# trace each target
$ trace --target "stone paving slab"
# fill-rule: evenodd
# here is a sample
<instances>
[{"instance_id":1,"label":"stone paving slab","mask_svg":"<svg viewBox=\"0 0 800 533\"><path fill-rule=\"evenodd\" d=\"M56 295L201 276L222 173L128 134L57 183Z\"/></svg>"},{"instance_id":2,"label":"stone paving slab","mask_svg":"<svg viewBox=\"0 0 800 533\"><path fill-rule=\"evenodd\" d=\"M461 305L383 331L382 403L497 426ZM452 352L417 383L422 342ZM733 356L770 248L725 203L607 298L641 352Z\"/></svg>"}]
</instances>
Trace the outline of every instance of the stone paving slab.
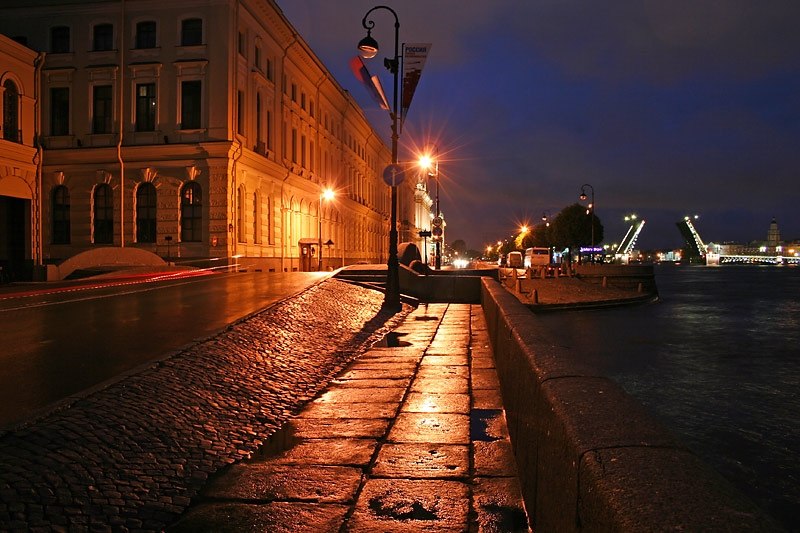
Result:
<instances>
[{"instance_id":1,"label":"stone paving slab","mask_svg":"<svg viewBox=\"0 0 800 533\"><path fill-rule=\"evenodd\" d=\"M171 531L188 531L191 525L214 531L219 524L227 531L250 531L217 523L212 513L224 500L226 513L241 512L243 516L273 517L274 523L262 522L268 531L286 531L288 518L301 530L307 519L325 532L446 532L488 532L529 531L499 391L488 388L496 377L482 311L479 306L437 304L421 306L409 314L398 328L410 345L369 351L340 373L327 387L263 447L264 452L220 472ZM319 526L322 514L286 516L268 515L270 506L297 501L309 502L315 498L328 511L330 520ZM387 371L393 359L406 375L397 379L376 378L356 370L367 370L376 356L382 365L371 370ZM314 490L310 477L318 468L344 468L341 483L331 479L331 470L319 471L321 489ZM347 503L345 514L329 503ZM352 484L357 477L360 484L349 501ZM479 352L480 363L476 367L473 349Z\"/></svg>"}]
</instances>

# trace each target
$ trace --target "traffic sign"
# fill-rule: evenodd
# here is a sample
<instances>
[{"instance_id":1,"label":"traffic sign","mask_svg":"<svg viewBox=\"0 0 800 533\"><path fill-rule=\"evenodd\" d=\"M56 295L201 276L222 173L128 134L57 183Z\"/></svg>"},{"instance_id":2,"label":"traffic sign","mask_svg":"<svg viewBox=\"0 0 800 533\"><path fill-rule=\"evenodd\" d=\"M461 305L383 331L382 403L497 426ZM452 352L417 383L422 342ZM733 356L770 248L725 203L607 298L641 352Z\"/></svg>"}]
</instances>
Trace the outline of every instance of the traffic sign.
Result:
<instances>
[{"instance_id":1,"label":"traffic sign","mask_svg":"<svg viewBox=\"0 0 800 533\"><path fill-rule=\"evenodd\" d=\"M405 177L405 173L403 169L400 165L396 164L391 164L384 168L383 174L383 178L386 184L390 186L395 186L400 185L404 181Z\"/></svg>"},{"instance_id":2,"label":"traffic sign","mask_svg":"<svg viewBox=\"0 0 800 533\"><path fill-rule=\"evenodd\" d=\"M434 237L441 237L443 234L443 229L440 227L435 227L432 229L432 233Z\"/></svg>"},{"instance_id":3,"label":"traffic sign","mask_svg":"<svg viewBox=\"0 0 800 533\"><path fill-rule=\"evenodd\" d=\"M434 227L441 227L443 224L443 219L441 216L437 216L432 219L432 223Z\"/></svg>"}]
</instances>

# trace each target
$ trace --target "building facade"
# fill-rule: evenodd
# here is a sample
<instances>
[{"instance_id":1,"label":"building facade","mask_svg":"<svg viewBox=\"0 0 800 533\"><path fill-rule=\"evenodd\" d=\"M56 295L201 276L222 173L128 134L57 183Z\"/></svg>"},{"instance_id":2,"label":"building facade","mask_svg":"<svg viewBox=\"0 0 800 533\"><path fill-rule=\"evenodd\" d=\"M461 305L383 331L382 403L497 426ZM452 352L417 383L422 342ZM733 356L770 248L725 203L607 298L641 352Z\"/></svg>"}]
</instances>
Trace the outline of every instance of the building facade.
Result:
<instances>
[{"instance_id":1,"label":"building facade","mask_svg":"<svg viewBox=\"0 0 800 533\"><path fill-rule=\"evenodd\" d=\"M40 176L39 235L31 230L31 263L54 264L99 249L140 249L171 260L200 265L236 262L242 268L281 271L328 269L355 262L384 262L388 253L389 191L381 176L392 155L351 96L340 86L271 0L222 0L158 2L150 0L101 1L78 3L62 0L10 0L0 8L0 32L45 55L39 78L39 124L29 132L28 162L38 159L25 171ZM34 71L37 53L29 52L30 73ZM323 199L328 187L336 192L333 200ZM402 188L400 196L413 195L411 189Z\"/></svg>"},{"instance_id":2,"label":"building facade","mask_svg":"<svg viewBox=\"0 0 800 533\"><path fill-rule=\"evenodd\" d=\"M41 237L40 216L40 198L41 184L37 165L41 155L34 145L36 129L38 79L36 68L41 62L41 56L28 48L0 34L0 138L0 281L30 278L34 259L40 258L38 243Z\"/></svg>"}]
</instances>

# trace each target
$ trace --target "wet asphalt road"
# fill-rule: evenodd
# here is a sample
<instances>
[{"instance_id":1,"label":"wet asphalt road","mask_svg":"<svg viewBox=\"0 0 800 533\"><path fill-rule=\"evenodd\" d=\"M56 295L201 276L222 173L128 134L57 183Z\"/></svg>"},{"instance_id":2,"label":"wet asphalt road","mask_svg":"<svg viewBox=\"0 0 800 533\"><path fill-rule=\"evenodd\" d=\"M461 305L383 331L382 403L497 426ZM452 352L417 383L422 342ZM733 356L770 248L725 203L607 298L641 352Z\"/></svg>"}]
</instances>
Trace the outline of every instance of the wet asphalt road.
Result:
<instances>
[{"instance_id":1,"label":"wet asphalt road","mask_svg":"<svg viewBox=\"0 0 800 533\"><path fill-rule=\"evenodd\" d=\"M207 337L239 319L298 292L327 275L316 273L219 273L205 276L178 278L155 282L108 280L89 286L78 284L72 287L34 286L0 295L0 322L2 330L2 344L0 348L0 428L22 420L53 403L114 378L145 363L158 359L196 339Z\"/></svg>"}]
</instances>

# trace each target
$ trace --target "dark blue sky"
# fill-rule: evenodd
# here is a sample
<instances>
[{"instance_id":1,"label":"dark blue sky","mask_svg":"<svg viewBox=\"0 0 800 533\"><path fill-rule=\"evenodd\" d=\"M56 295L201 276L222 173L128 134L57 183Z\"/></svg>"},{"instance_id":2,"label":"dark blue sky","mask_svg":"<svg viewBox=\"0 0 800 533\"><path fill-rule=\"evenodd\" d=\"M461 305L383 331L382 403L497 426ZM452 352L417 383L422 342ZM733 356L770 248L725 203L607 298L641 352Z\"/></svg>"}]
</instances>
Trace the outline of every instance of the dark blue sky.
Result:
<instances>
[{"instance_id":1,"label":"dark blue sky","mask_svg":"<svg viewBox=\"0 0 800 533\"><path fill-rule=\"evenodd\" d=\"M622 217L634 212L648 221L638 242L641 248L679 247L683 242L674 223L685 215L699 214L698 229L706 242L765 240L771 218L777 218L783 238L800 240L800 30L800 3L795 0L641 0L602 2L579 0L404 0L388 4L399 14L401 42L429 42L433 45L401 136L401 159L411 158L415 148L435 141L441 154L441 206L448 223L447 241L462 238L475 250L511 234L523 222L537 223L545 211L552 215L577 200L583 183L594 187L597 213L606 228L606 243L618 242L627 230ZM348 70L347 63L365 32L360 21L375 2L358 0L277 0L287 17L342 85L359 101L376 129L389 137L389 119ZM380 9L371 15L376 24L373 35L382 46L379 58L393 55L393 16ZM377 60L365 61L372 74L379 74L391 99L391 77Z\"/></svg>"}]
</instances>

